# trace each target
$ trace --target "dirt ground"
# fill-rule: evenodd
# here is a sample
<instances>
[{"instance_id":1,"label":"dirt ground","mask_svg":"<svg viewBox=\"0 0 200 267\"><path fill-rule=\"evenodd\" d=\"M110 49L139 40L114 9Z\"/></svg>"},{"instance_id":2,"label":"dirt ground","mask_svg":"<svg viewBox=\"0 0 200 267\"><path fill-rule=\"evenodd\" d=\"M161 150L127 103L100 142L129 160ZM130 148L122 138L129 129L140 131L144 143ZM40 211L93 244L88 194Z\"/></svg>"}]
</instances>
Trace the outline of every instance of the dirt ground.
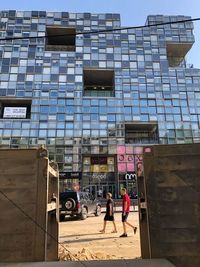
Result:
<instances>
[{"instance_id":1,"label":"dirt ground","mask_svg":"<svg viewBox=\"0 0 200 267\"><path fill-rule=\"evenodd\" d=\"M116 213L115 217L118 233L111 233L113 229L111 222L108 222L106 232L105 234L99 233L102 228L103 223L104 213L99 217L96 217L92 215L85 220L78 220L75 218L66 218L65 222L60 223L60 240L59 240L62 245L59 250L61 260L76 260L77 257L79 260L116 259L127 259L140 258L141 254L140 247L139 224L138 216L138 212L131 212L129 216L129 222L133 224L138 227L138 232L134 235L132 228L127 227L128 237L126 238L118 238L123 232L123 227L121 221L121 213ZM67 250L71 253L67 253L66 249ZM63 246L66 248L65 250Z\"/></svg>"}]
</instances>

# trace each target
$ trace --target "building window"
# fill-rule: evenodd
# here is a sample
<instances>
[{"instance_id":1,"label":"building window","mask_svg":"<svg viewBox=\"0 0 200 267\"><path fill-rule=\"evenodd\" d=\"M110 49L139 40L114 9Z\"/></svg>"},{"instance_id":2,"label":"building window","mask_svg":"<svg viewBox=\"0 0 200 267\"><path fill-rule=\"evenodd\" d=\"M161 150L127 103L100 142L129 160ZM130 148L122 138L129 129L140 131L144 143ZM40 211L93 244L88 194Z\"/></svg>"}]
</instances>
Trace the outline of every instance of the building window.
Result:
<instances>
[{"instance_id":1,"label":"building window","mask_svg":"<svg viewBox=\"0 0 200 267\"><path fill-rule=\"evenodd\" d=\"M75 51L76 36L76 32L75 28L57 27L51 26L53 27L47 27L46 32L47 37L46 40L46 51Z\"/></svg>"},{"instance_id":2,"label":"building window","mask_svg":"<svg viewBox=\"0 0 200 267\"><path fill-rule=\"evenodd\" d=\"M84 96L95 97L113 97L115 96L114 83L114 71L112 70L108 70L86 69L88 70L84 70Z\"/></svg>"},{"instance_id":3,"label":"building window","mask_svg":"<svg viewBox=\"0 0 200 267\"><path fill-rule=\"evenodd\" d=\"M125 124L125 143L128 144L155 144L159 143L158 127L157 123L132 123L128 124Z\"/></svg>"},{"instance_id":4,"label":"building window","mask_svg":"<svg viewBox=\"0 0 200 267\"><path fill-rule=\"evenodd\" d=\"M21 99L20 100L16 99L0 99L0 118L3 119L30 119L31 113L31 100Z\"/></svg>"}]
</instances>

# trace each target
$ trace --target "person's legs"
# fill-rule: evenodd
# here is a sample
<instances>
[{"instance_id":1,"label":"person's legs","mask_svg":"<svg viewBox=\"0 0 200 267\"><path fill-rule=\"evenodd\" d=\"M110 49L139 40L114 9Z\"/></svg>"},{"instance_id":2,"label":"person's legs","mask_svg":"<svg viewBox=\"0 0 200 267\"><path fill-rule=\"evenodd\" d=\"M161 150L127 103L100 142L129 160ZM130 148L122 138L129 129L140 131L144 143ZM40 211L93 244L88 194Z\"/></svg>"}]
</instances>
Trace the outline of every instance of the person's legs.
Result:
<instances>
[{"instance_id":1,"label":"person's legs","mask_svg":"<svg viewBox=\"0 0 200 267\"><path fill-rule=\"evenodd\" d=\"M127 226L128 225L130 227L134 228L134 226L127 221L125 222Z\"/></svg>"},{"instance_id":2,"label":"person's legs","mask_svg":"<svg viewBox=\"0 0 200 267\"><path fill-rule=\"evenodd\" d=\"M123 222L123 228L124 234L127 234L126 226L126 222Z\"/></svg>"},{"instance_id":3,"label":"person's legs","mask_svg":"<svg viewBox=\"0 0 200 267\"><path fill-rule=\"evenodd\" d=\"M134 226L127 221L126 220L125 224L132 228L133 228L135 235L137 230L137 227Z\"/></svg>"},{"instance_id":4,"label":"person's legs","mask_svg":"<svg viewBox=\"0 0 200 267\"><path fill-rule=\"evenodd\" d=\"M126 223L127 218L127 214L122 214L122 219L123 229L124 233L119 237L127 237L126 225L125 221Z\"/></svg>"},{"instance_id":5,"label":"person's legs","mask_svg":"<svg viewBox=\"0 0 200 267\"><path fill-rule=\"evenodd\" d=\"M113 221L113 223L114 229L112 233L117 233L117 230L115 221Z\"/></svg>"},{"instance_id":6,"label":"person's legs","mask_svg":"<svg viewBox=\"0 0 200 267\"><path fill-rule=\"evenodd\" d=\"M105 233L106 225L107 221L105 219L104 222L103 229L99 231L102 233Z\"/></svg>"}]
</instances>

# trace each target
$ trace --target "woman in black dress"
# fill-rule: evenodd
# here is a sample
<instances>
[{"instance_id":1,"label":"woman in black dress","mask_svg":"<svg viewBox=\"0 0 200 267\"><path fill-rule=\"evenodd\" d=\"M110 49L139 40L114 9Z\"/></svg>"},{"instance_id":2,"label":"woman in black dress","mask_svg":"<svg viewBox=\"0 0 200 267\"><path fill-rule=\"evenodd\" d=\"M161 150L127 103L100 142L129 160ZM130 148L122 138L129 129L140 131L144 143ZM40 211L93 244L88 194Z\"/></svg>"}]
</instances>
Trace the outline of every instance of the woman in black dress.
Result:
<instances>
[{"instance_id":1,"label":"woman in black dress","mask_svg":"<svg viewBox=\"0 0 200 267\"><path fill-rule=\"evenodd\" d=\"M113 222L114 230L113 229L112 233L117 233L117 230L114 217L114 202L112 198L112 194L111 193L107 193L106 197L107 201L106 208L106 214L104 218L104 222L103 229L99 232L104 233L105 233L105 232L107 221L111 221Z\"/></svg>"}]
</instances>

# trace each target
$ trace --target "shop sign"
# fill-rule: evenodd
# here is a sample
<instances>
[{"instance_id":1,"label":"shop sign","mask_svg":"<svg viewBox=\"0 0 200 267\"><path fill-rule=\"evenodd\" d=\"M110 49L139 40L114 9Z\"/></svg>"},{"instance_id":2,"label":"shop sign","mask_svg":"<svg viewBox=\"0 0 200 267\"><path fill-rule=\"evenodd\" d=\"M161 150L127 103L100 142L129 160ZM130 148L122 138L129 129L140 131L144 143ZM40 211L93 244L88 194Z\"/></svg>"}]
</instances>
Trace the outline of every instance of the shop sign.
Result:
<instances>
[{"instance_id":1,"label":"shop sign","mask_svg":"<svg viewBox=\"0 0 200 267\"><path fill-rule=\"evenodd\" d=\"M137 180L137 174L134 170L134 172L127 172L124 174L119 174L119 180L124 181L124 180L129 181L136 182Z\"/></svg>"},{"instance_id":2,"label":"shop sign","mask_svg":"<svg viewBox=\"0 0 200 267\"><path fill-rule=\"evenodd\" d=\"M92 179L93 179L96 180L94 179L99 180L106 180L107 178L107 177L106 173L93 173L92 175Z\"/></svg>"},{"instance_id":3,"label":"shop sign","mask_svg":"<svg viewBox=\"0 0 200 267\"><path fill-rule=\"evenodd\" d=\"M122 154L118 155L118 162L134 162L134 155L125 155Z\"/></svg>"},{"instance_id":4,"label":"shop sign","mask_svg":"<svg viewBox=\"0 0 200 267\"><path fill-rule=\"evenodd\" d=\"M136 173L126 173L125 176L125 180L129 180L136 181L137 180L137 176Z\"/></svg>"},{"instance_id":5,"label":"shop sign","mask_svg":"<svg viewBox=\"0 0 200 267\"><path fill-rule=\"evenodd\" d=\"M87 177L92 183L92 181L94 182L98 182L105 181L114 182L115 180L115 174L114 172L104 173L97 173L93 172L95 173L90 173L84 174L84 178Z\"/></svg>"},{"instance_id":6,"label":"shop sign","mask_svg":"<svg viewBox=\"0 0 200 267\"><path fill-rule=\"evenodd\" d=\"M91 157L91 164L94 165L98 165L96 164L101 165L106 165L107 163L107 157Z\"/></svg>"}]
</instances>

